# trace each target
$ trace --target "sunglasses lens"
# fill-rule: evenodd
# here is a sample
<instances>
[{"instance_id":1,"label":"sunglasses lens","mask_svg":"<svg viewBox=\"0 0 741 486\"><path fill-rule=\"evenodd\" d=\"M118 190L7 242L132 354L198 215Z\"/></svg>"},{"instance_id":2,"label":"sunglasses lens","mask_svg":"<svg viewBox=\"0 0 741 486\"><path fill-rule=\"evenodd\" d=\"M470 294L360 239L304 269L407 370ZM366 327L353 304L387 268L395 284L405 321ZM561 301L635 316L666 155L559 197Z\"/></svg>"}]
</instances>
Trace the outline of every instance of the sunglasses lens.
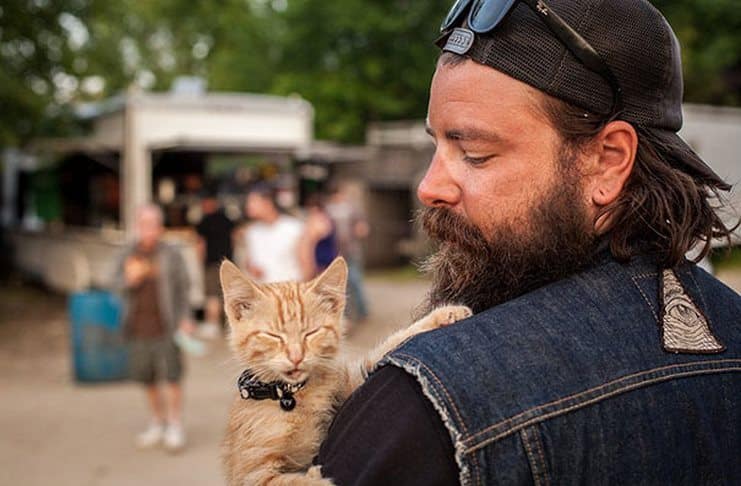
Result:
<instances>
[{"instance_id":1,"label":"sunglasses lens","mask_svg":"<svg viewBox=\"0 0 741 486\"><path fill-rule=\"evenodd\" d=\"M448 14L441 25L441 32L449 28L456 23L456 22L465 9L468 7L472 0L457 0L451 8Z\"/></svg>"},{"instance_id":2,"label":"sunglasses lens","mask_svg":"<svg viewBox=\"0 0 741 486\"><path fill-rule=\"evenodd\" d=\"M501 21L517 0L483 0L474 5L469 16L469 22L471 30L477 33L484 33L493 30Z\"/></svg>"}]
</instances>

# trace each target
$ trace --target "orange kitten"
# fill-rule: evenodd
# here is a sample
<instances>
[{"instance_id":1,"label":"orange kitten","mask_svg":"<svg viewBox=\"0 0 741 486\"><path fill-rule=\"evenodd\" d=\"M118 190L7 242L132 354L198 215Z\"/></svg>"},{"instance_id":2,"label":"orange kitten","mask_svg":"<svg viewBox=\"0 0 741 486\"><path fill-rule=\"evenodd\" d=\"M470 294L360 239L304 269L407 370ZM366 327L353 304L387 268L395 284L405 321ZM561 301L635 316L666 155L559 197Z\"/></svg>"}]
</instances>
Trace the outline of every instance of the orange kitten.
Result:
<instances>
[{"instance_id":1,"label":"orange kitten","mask_svg":"<svg viewBox=\"0 0 741 486\"><path fill-rule=\"evenodd\" d=\"M307 283L286 282L267 284L254 283L229 261L221 265L221 280L227 317L231 327L230 342L234 352L246 369L240 378L238 394L232 406L224 446L224 464L229 485L273 486L332 485L331 480L322 478L319 467L309 467L337 407L356 389L383 356L413 335L440 327L471 315L470 309L462 306L449 306L438 308L409 327L394 334L364 357L347 364L337 356L342 342L347 268L344 259L338 258L318 277Z\"/></svg>"}]
</instances>

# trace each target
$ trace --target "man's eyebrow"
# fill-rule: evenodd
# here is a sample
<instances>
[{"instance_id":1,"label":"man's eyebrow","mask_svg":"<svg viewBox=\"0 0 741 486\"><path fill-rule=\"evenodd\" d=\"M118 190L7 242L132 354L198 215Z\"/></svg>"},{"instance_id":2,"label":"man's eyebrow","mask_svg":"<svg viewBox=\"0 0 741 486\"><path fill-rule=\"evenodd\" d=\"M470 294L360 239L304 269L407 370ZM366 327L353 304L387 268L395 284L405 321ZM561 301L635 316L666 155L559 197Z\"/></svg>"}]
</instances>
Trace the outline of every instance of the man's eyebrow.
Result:
<instances>
[{"instance_id":1,"label":"man's eyebrow","mask_svg":"<svg viewBox=\"0 0 741 486\"><path fill-rule=\"evenodd\" d=\"M445 138L451 140L461 140L465 141L476 140L497 143L501 143L504 139L493 131L470 127L464 127L460 129L454 129L445 131ZM425 132L434 138L435 133L429 125L430 124L425 124Z\"/></svg>"}]
</instances>

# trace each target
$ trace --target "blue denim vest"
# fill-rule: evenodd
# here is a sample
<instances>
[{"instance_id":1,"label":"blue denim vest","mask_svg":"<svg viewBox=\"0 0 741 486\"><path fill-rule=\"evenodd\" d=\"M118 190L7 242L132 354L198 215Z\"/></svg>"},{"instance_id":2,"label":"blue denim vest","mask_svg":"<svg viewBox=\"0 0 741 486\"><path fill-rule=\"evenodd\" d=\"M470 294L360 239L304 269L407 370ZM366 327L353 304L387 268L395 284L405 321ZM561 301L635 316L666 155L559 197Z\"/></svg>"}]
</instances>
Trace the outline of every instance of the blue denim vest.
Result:
<instances>
[{"instance_id":1,"label":"blue denim vest","mask_svg":"<svg viewBox=\"0 0 741 486\"><path fill-rule=\"evenodd\" d=\"M606 257L590 269L537 290L448 327L412 338L381 363L398 366L415 376L451 434L462 484L484 485L507 484L741 484L741 297L695 265L686 263L673 270L685 293L704 315L714 337L726 348L710 354L666 352L662 344L662 274L648 258L637 258L625 265Z\"/></svg>"}]
</instances>

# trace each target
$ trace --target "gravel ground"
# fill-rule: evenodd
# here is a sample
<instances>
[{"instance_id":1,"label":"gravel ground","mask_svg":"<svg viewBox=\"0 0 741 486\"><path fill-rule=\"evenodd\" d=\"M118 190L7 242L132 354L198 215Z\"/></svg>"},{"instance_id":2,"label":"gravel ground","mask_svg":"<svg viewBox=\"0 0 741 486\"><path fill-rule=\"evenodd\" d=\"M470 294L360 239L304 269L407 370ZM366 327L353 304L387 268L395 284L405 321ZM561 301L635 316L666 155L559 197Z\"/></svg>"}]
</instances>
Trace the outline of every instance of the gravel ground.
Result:
<instances>
[{"instance_id":1,"label":"gravel ground","mask_svg":"<svg viewBox=\"0 0 741 486\"><path fill-rule=\"evenodd\" d=\"M0 288L0 388L0 484L29 486L53 484L57 486L196 485L222 485L219 457L219 446L238 370L223 341L214 342L207 357L188 359L188 375L185 384L186 406L186 423L189 440L188 448L176 456L161 450L139 451L133 445L134 436L146 422L146 410L142 394L137 386L129 383L82 385L75 383L71 376L68 326L65 311L65 299L33 288L12 285ZM423 280L375 278L369 280L368 289L373 311L372 319L354 329L349 338L351 349L359 351L370 346L395 329L409 322L412 309L422 298L427 285ZM725 271L719 277L741 292L741 271Z\"/></svg>"}]
</instances>

